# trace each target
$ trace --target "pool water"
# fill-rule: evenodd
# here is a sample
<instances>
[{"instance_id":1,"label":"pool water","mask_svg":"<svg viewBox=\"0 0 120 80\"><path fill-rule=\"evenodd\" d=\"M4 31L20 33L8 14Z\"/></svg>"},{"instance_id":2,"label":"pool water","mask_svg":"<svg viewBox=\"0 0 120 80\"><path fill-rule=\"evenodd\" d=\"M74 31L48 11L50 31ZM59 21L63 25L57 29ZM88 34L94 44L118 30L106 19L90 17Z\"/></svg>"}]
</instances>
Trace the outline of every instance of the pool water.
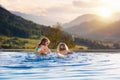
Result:
<instances>
[{"instance_id":1,"label":"pool water","mask_svg":"<svg viewBox=\"0 0 120 80\"><path fill-rule=\"evenodd\" d=\"M77 52L69 55L68 54L66 58L60 58L56 57L56 53L54 53L54 52L46 56L42 55L37 55L32 52L0 52L0 80L120 80L120 54L118 53L91 53Z\"/></svg>"}]
</instances>

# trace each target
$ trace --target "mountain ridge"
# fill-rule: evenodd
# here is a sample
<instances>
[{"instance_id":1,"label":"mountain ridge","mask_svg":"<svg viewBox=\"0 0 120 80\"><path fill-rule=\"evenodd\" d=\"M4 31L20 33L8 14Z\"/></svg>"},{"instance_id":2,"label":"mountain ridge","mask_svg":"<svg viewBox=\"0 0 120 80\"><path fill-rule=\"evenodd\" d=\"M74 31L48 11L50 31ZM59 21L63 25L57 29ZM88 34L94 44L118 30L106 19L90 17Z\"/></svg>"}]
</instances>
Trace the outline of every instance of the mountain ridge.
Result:
<instances>
[{"instance_id":1,"label":"mountain ridge","mask_svg":"<svg viewBox=\"0 0 120 80\"><path fill-rule=\"evenodd\" d=\"M98 18L100 16L93 14L85 14L80 16L79 16L67 23L63 24L63 28L65 28L66 29L79 24L83 22L92 20Z\"/></svg>"},{"instance_id":2,"label":"mountain ridge","mask_svg":"<svg viewBox=\"0 0 120 80\"><path fill-rule=\"evenodd\" d=\"M16 15L21 16L21 17L34 22L38 24L49 25L47 26L51 25L50 26L55 24L56 22L52 20L45 16L41 16L30 14L20 12L16 11L12 11L10 12Z\"/></svg>"},{"instance_id":3,"label":"mountain ridge","mask_svg":"<svg viewBox=\"0 0 120 80\"><path fill-rule=\"evenodd\" d=\"M118 26L120 26L119 21L120 23L119 19L118 21L109 22L99 19L99 17L95 18L94 17L90 20L86 20L80 23L79 22L81 21L78 21L82 18L78 17L80 19L76 19L78 20L76 24L72 26L70 26L65 29L64 30L69 33L75 35L79 37L87 38L88 39L96 40L111 41L120 41L120 35L119 37L120 32L119 31L120 27ZM81 17L83 17L82 15ZM73 21L75 21L74 19Z\"/></svg>"}]
</instances>

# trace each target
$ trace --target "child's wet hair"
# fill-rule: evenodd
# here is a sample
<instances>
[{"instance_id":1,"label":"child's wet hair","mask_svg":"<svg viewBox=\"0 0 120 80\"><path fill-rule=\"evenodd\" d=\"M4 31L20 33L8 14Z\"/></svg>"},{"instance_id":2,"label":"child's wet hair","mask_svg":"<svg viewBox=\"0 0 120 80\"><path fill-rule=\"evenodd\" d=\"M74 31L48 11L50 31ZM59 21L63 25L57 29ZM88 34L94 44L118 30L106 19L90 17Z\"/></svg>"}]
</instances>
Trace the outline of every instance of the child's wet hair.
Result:
<instances>
[{"instance_id":1,"label":"child's wet hair","mask_svg":"<svg viewBox=\"0 0 120 80\"><path fill-rule=\"evenodd\" d=\"M63 42L59 43L59 44L57 48L57 52L58 51L68 50L68 46L64 43Z\"/></svg>"},{"instance_id":2,"label":"child's wet hair","mask_svg":"<svg viewBox=\"0 0 120 80\"><path fill-rule=\"evenodd\" d=\"M41 45L45 45L46 42L50 43L50 40L48 38L44 37L44 39L43 37L38 45L38 47Z\"/></svg>"}]
</instances>

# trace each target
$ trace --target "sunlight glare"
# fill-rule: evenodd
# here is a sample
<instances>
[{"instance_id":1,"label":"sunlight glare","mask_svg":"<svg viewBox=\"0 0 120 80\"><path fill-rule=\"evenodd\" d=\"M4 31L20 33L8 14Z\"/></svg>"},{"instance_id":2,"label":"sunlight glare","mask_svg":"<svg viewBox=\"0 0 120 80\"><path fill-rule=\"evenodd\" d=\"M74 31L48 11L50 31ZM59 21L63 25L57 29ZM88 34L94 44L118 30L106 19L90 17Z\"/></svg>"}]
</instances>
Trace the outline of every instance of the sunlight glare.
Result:
<instances>
[{"instance_id":1,"label":"sunlight glare","mask_svg":"<svg viewBox=\"0 0 120 80\"><path fill-rule=\"evenodd\" d=\"M105 18L110 18L112 15L112 11L109 9L98 9L97 14L102 17Z\"/></svg>"}]
</instances>

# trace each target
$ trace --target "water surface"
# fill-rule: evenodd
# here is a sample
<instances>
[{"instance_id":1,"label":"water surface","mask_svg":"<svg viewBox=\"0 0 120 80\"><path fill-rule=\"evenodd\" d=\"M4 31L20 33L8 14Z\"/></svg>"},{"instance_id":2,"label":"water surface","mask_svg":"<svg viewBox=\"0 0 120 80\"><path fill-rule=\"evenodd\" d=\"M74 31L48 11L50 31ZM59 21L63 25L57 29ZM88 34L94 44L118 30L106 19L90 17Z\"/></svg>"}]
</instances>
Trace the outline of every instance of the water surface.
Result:
<instances>
[{"instance_id":1,"label":"water surface","mask_svg":"<svg viewBox=\"0 0 120 80\"><path fill-rule=\"evenodd\" d=\"M56 57L56 53L54 53L54 52L46 56L41 55L37 55L32 52L0 52L0 80L39 80L119 80L120 78L120 54L118 53L89 53L79 52L68 55L66 58L60 58Z\"/></svg>"}]
</instances>

